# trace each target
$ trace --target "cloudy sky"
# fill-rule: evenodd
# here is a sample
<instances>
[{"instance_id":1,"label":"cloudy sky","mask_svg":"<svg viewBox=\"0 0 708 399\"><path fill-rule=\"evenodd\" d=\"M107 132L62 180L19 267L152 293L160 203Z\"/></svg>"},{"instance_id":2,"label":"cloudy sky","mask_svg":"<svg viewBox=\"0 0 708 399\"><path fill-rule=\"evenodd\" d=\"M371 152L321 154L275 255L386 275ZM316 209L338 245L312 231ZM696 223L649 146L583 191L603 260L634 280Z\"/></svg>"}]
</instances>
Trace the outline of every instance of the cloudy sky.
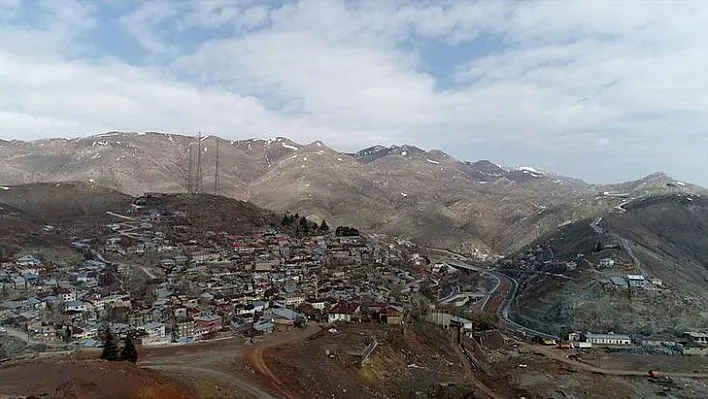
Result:
<instances>
[{"instance_id":1,"label":"cloudy sky","mask_svg":"<svg viewBox=\"0 0 708 399\"><path fill-rule=\"evenodd\" d=\"M0 139L26 139L88 135L112 130L193 133L200 131L235 139L283 135L300 142L321 140L336 149L349 151L376 144L413 144L425 148L439 148L459 158L469 160L487 159L510 165L528 165L597 182L627 180L658 170L708 186L708 39L708 5L700 1L669 2L569 1L529 2L461 1L302 1L199 0L146 1L0 0Z\"/></svg>"}]
</instances>

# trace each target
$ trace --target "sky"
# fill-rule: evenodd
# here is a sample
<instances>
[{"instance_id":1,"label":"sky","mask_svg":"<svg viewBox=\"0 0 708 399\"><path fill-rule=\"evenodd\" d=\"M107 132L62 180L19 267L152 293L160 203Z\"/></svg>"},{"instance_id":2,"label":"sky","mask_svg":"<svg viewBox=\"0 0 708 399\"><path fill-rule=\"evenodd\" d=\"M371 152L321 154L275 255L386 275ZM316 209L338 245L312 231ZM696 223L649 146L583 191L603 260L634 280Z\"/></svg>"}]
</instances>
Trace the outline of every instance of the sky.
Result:
<instances>
[{"instance_id":1,"label":"sky","mask_svg":"<svg viewBox=\"0 0 708 399\"><path fill-rule=\"evenodd\" d=\"M116 0L0 0L0 138L26 140L90 135L108 131L155 131L188 134L203 132L231 139L284 136L303 143L319 140L340 151L353 151L373 145L411 144L428 149L440 149L462 160L488 159L507 165L527 165L597 183L635 179L658 170L708 187L708 44L708 3L699 1L523 1L321 1L182 0L160 1Z\"/></svg>"}]
</instances>

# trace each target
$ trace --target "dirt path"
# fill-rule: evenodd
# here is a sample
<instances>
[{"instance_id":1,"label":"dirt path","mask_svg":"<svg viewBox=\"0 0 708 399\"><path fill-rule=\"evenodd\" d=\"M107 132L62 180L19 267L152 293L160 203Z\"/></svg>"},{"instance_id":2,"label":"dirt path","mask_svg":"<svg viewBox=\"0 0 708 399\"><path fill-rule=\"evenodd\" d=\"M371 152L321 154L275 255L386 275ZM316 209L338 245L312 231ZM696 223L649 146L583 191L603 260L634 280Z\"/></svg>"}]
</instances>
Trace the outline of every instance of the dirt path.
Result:
<instances>
[{"instance_id":1,"label":"dirt path","mask_svg":"<svg viewBox=\"0 0 708 399\"><path fill-rule=\"evenodd\" d=\"M240 392L248 395L254 398L274 398L271 394L239 378L235 375L211 369L206 368L172 365L149 366L149 368L160 371L182 374L191 377L203 378L206 380L215 381L235 388Z\"/></svg>"},{"instance_id":2,"label":"dirt path","mask_svg":"<svg viewBox=\"0 0 708 399\"><path fill-rule=\"evenodd\" d=\"M516 341L520 346L529 352L543 355L555 361L569 365L576 369L604 375L623 376L647 376L647 370L640 371L638 370L631 370L611 369L601 368L569 359L563 353L557 353L553 348L527 344L521 341ZM708 373L691 373L669 372L662 372L663 375L674 378L697 378L704 379L708 378Z\"/></svg>"},{"instance_id":3,"label":"dirt path","mask_svg":"<svg viewBox=\"0 0 708 399\"><path fill-rule=\"evenodd\" d=\"M474 367L463 351L463 349L458 345L453 345L455 349L455 352L458 356L464 367L465 371L465 375L466 379L470 382L477 388L484 393L488 397L495 399L501 399L501 396L500 396L478 379L476 377L474 373Z\"/></svg>"},{"instance_id":4,"label":"dirt path","mask_svg":"<svg viewBox=\"0 0 708 399\"><path fill-rule=\"evenodd\" d=\"M280 380L276 373L268 367L265 357L268 348L272 348L301 340L306 338L321 331L321 327L315 325L311 325L296 334L291 334L280 339L272 341L257 347L250 351L245 356L257 372L265 376L271 383L271 385L286 398L294 399L296 395L289 387Z\"/></svg>"},{"instance_id":5,"label":"dirt path","mask_svg":"<svg viewBox=\"0 0 708 399\"><path fill-rule=\"evenodd\" d=\"M266 388L254 381L249 381L240 373L224 370L222 362L228 359L243 358L252 366L255 371L263 376L270 382L269 386L278 394L287 398L295 398L295 394L280 380L276 372L270 369L266 362L267 350L279 346L304 340L322 329L317 325L310 325L304 329L282 334L274 334L268 337L266 342L257 343L251 347L246 347L242 344L231 341L209 342L164 348L157 348L146 350L140 365L154 370L194 377L229 387L247 397L262 398L269 398L273 397Z\"/></svg>"}]
</instances>

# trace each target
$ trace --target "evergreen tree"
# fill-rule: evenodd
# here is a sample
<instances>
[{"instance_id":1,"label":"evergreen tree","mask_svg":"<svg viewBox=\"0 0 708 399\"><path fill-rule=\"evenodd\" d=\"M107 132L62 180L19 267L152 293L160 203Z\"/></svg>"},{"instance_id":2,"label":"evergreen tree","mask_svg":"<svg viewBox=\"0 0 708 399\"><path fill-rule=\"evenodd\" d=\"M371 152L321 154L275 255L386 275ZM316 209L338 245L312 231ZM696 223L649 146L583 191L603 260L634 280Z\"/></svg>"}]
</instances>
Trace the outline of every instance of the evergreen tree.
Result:
<instances>
[{"instance_id":1,"label":"evergreen tree","mask_svg":"<svg viewBox=\"0 0 708 399\"><path fill-rule=\"evenodd\" d=\"M309 232L309 223L307 219L303 216L300 220L300 224L303 234L308 234Z\"/></svg>"},{"instance_id":2,"label":"evergreen tree","mask_svg":"<svg viewBox=\"0 0 708 399\"><path fill-rule=\"evenodd\" d=\"M300 218L298 213L295 213L295 214L292 220L293 220L293 221L298 219Z\"/></svg>"},{"instance_id":3,"label":"evergreen tree","mask_svg":"<svg viewBox=\"0 0 708 399\"><path fill-rule=\"evenodd\" d=\"M115 338L108 330L105 335L103 351L102 350L101 359L110 361L114 361L119 360L119 353Z\"/></svg>"},{"instance_id":4,"label":"evergreen tree","mask_svg":"<svg viewBox=\"0 0 708 399\"><path fill-rule=\"evenodd\" d=\"M131 337L128 335L125 340L125 343L120 355L120 360L126 360L136 364L138 357L137 350Z\"/></svg>"},{"instance_id":5,"label":"evergreen tree","mask_svg":"<svg viewBox=\"0 0 708 399\"><path fill-rule=\"evenodd\" d=\"M290 219L287 214L284 214L281 224L284 226L289 226L291 222Z\"/></svg>"},{"instance_id":6,"label":"evergreen tree","mask_svg":"<svg viewBox=\"0 0 708 399\"><path fill-rule=\"evenodd\" d=\"M321 225L319 226L320 230L324 232L328 232L329 231L329 227L324 219L323 218Z\"/></svg>"}]
</instances>

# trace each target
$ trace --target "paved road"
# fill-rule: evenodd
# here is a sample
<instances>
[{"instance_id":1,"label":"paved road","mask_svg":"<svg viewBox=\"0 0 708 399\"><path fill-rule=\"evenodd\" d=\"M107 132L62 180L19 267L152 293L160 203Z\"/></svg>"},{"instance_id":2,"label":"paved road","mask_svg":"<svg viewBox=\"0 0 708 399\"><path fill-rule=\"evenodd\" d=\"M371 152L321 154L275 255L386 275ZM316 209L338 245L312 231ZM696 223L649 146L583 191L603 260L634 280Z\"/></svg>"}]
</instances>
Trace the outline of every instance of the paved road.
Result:
<instances>
[{"instance_id":1,"label":"paved road","mask_svg":"<svg viewBox=\"0 0 708 399\"><path fill-rule=\"evenodd\" d=\"M523 326L510 319L508 309L510 305L516 297L518 289L518 281L502 273L495 270L483 270L459 260L451 259L447 259L445 262L455 267L476 271L482 271L491 275L498 279L499 283L492 292L485 305L492 301L494 297L501 294L502 287L510 285L512 288L507 292L505 297L502 299L502 303L497 310L497 315L499 316L502 326L509 330L520 332L532 336L538 335L543 338L558 339L560 337Z\"/></svg>"}]
</instances>

